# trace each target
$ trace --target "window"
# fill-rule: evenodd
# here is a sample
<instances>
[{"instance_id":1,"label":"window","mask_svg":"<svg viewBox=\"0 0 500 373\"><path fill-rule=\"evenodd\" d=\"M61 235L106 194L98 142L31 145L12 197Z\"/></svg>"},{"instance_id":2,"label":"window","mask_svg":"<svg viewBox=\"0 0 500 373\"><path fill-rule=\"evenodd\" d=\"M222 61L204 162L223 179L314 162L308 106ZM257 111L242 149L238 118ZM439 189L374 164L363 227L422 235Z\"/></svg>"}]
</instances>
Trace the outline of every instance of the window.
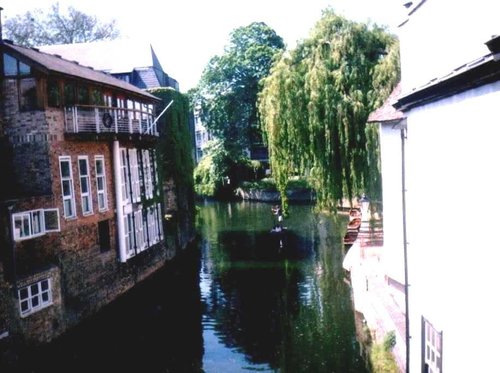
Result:
<instances>
[{"instance_id":1,"label":"window","mask_svg":"<svg viewBox=\"0 0 500 373\"><path fill-rule=\"evenodd\" d=\"M61 105L61 94L59 85L58 81L51 79L49 79L47 83L47 88L48 106L51 107L60 107Z\"/></svg>"},{"instance_id":2,"label":"window","mask_svg":"<svg viewBox=\"0 0 500 373\"><path fill-rule=\"evenodd\" d=\"M38 311L51 305L52 301L51 280L49 279L45 279L27 286L23 287L18 290L19 304L21 316L24 317L28 315Z\"/></svg>"},{"instance_id":3,"label":"window","mask_svg":"<svg viewBox=\"0 0 500 373\"><path fill-rule=\"evenodd\" d=\"M7 54L4 54L4 62L3 60L4 66L4 75L7 76L17 76L18 74L18 67L17 60L11 56Z\"/></svg>"},{"instance_id":4,"label":"window","mask_svg":"<svg viewBox=\"0 0 500 373\"><path fill-rule=\"evenodd\" d=\"M5 53L3 57L4 67L4 76L25 76L31 74L31 67L28 65Z\"/></svg>"},{"instance_id":5,"label":"window","mask_svg":"<svg viewBox=\"0 0 500 373\"><path fill-rule=\"evenodd\" d=\"M12 215L13 232L13 236L16 241L33 238L44 234L50 232L60 231L59 218L59 213L58 209L40 209L36 210L28 211L16 213Z\"/></svg>"},{"instance_id":6,"label":"window","mask_svg":"<svg viewBox=\"0 0 500 373\"><path fill-rule=\"evenodd\" d=\"M88 86L84 85L78 85L78 104L83 105L89 105L90 103L90 95Z\"/></svg>"},{"instance_id":7,"label":"window","mask_svg":"<svg viewBox=\"0 0 500 373\"><path fill-rule=\"evenodd\" d=\"M78 159L79 171L80 179L81 201L82 211L83 215L88 215L93 213L92 199L91 194L90 179L88 163L88 156L79 156Z\"/></svg>"},{"instance_id":8,"label":"window","mask_svg":"<svg viewBox=\"0 0 500 373\"><path fill-rule=\"evenodd\" d=\"M104 156L95 156L96 181L97 196L98 206L99 211L106 211L108 207L107 206L107 194L106 179L104 161Z\"/></svg>"},{"instance_id":9,"label":"window","mask_svg":"<svg viewBox=\"0 0 500 373\"><path fill-rule=\"evenodd\" d=\"M75 83L73 82L65 82L64 85L64 103L66 106L70 106L76 104L75 89Z\"/></svg>"},{"instance_id":10,"label":"window","mask_svg":"<svg viewBox=\"0 0 500 373\"><path fill-rule=\"evenodd\" d=\"M120 150L121 156L121 171L122 177L121 182L122 194L122 198L124 202L128 202L130 198L129 180L128 161L127 153L127 149L123 148Z\"/></svg>"},{"instance_id":11,"label":"window","mask_svg":"<svg viewBox=\"0 0 500 373\"><path fill-rule=\"evenodd\" d=\"M139 176L139 167L137 153L139 152L135 149L129 149L129 162L131 183L132 195L132 202L141 202L141 192Z\"/></svg>"},{"instance_id":12,"label":"window","mask_svg":"<svg viewBox=\"0 0 500 373\"><path fill-rule=\"evenodd\" d=\"M143 170L142 170L144 175L143 178L145 193L146 198L149 199L153 197L153 184L152 169L150 159L150 154L148 150L143 150L142 153Z\"/></svg>"},{"instance_id":13,"label":"window","mask_svg":"<svg viewBox=\"0 0 500 373\"><path fill-rule=\"evenodd\" d=\"M35 78L28 78L24 79L19 79L19 91L20 111L29 111L37 109L37 101L36 82Z\"/></svg>"},{"instance_id":14,"label":"window","mask_svg":"<svg viewBox=\"0 0 500 373\"><path fill-rule=\"evenodd\" d=\"M68 156L62 156L59 158L60 166L61 181L64 212L65 218L72 218L76 216L74 195L73 182L72 170L71 165L71 158Z\"/></svg>"},{"instance_id":15,"label":"window","mask_svg":"<svg viewBox=\"0 0 500 373\"><path fill-rule=\"evenodd\" d=\"M422 353L424 372L429 373L438 373L442 372L442 332L438 332L430 322L424 318L422 318L422 330L423 334L422 339L423 350Z\"/></svg>"},{"instance_id":16,"label":"window","mask_svg":"<svg viewBox=\"0 0 500 373\"><path fill-rule=\"evenodd\" d=\"M105 220L103 221L99 221L98 224L98 240L100 247L100 251L103 252L109 251L111 247L110 241L110 237L109 220Z\"/></svg>"}]
</instances>

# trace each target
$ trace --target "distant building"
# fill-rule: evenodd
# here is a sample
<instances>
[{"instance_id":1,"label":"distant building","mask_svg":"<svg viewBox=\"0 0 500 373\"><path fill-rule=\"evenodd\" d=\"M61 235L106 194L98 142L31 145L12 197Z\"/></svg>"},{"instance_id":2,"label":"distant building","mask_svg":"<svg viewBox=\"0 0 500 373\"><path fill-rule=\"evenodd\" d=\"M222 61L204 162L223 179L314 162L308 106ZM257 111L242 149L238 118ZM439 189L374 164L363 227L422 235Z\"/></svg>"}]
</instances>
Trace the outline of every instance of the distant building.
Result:
<instances>
[{"instance_id":1,"label":"distant building","mask_svg":"<svg viewBox=\"0 0 500 373\"><path fill-rule=\"evenodd\" d=\"M195 158L196 164L200 162L201 158L206 154L206 149L210 140L214 140L212 135L203 124L200 116L199 109L197 112L195 109L194 118L195 140Z\"/></svg>"},{"instance_id":2,"label":"distant building","mask_svg":"<svg viewBox=\"0 0 500 373\"><path fill-rule=\"evenodd\" d=\"M175 249L165 245L162 183L158 178L155 148L158 138L154 112L159 99L131 84L107 74L32 48L26 48L6 43L0 43L1 59L0 145L3 180L0 187L0 339L29 342L42 342L51 340L113 300L160 267L175 254Z\"/></svg>"}]
</instances>

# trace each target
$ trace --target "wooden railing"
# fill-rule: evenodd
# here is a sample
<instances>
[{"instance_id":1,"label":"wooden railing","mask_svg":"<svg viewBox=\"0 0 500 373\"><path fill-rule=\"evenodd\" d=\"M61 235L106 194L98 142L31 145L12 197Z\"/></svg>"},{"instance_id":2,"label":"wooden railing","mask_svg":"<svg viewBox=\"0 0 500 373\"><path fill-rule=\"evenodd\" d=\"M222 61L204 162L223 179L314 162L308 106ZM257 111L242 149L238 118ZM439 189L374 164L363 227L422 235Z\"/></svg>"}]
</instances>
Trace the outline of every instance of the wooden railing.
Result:
<instances>
[{"instance_id":1,"label":"wooden railing","mask_svg":"<svg viewBox=\"0 0 500 373\"><path fill-rule=\"evenodd\" d=\"M158 136L157 128L152 114L144 111L122 108L117 108L101 106L92 106L79 105L65 108L65 133L98 133L145 134Z\"/></svg>"}]
</instances>

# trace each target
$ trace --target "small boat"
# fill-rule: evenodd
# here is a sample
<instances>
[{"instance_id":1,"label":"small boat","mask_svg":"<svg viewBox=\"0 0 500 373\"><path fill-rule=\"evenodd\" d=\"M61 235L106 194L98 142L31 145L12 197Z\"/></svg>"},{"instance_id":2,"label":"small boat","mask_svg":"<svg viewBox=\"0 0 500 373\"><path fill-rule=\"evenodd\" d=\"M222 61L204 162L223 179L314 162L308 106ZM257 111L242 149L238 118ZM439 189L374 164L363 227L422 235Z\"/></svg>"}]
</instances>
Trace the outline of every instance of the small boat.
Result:
<instances>
[{"instance_id":1,"label":"small boat","mask_svg":"<svg viewBox=\"0 0 500 373\"><path fill-rule=\"evenodd\" d=\"M348 231L359 230L361 223L361 218L354 218L350 220L347 227Z\"/></svg>"},{"instance_id":2,"label":"small boat","mask_svg":"<svg viewBox=\"0 0 500 373\"><path fill-rule=\"evenodd\" d=\"M356 240L358 235L358 232L356 231L348 231L345 235L343 241L344 245L348 247L352 246Z\"/></svg>"},{"instance_id":3,"label":"small boat","mask_svg":"<svg viewBox=\"0 0 500 373\"><path fill-rule=\"evenodd\" d=\"M360 218L361 220L361 212L359 208L351 208L349 212L349 217L351 220L355 218Z\"/></svg>"}]
</instances>

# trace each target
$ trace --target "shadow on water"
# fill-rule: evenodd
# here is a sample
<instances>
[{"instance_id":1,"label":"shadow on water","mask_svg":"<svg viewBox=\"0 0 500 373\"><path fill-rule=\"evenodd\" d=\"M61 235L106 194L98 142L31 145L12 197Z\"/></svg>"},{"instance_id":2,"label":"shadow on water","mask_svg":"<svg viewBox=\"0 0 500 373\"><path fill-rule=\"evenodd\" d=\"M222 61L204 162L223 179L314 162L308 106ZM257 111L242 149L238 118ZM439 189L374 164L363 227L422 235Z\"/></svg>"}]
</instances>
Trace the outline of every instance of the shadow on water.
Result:
<instances>
[{"instance_id":1,"label":"shadow on water","mask_svg":"<svg viewBox=\"0 0 500 373\"><path fill-rule=\"evenodd\" d=\"M181 258L169 264L110 305L49 345L22 350L14 369L0 372L37 372L85 372L89 373L116 372L201 372L201 361L203 353L203 343L201 331L201 314L199 284L199 252L194 248L190 248Z\"/></svg>"}]
</instances>

